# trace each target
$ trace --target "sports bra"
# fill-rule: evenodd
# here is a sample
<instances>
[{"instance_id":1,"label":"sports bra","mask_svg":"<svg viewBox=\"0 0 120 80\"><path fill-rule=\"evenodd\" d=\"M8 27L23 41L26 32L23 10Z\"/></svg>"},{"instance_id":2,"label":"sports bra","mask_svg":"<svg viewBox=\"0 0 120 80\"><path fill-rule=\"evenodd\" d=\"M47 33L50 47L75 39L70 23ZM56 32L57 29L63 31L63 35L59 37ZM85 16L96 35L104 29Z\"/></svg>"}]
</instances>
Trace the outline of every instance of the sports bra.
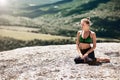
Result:
<instances>
[{"instance_id":1,"label":"sports bra","mask_svg":"<svg viewBox=\"0 0 120 80\"><path fill-rule=\"evenodd\" d=\"M88 44L92 43L92 38L90 37L90 33L92 32L90 32L88 37L84 39L84 37L83 39L81 34L79 39L80 43L88 43Z\"/></svg>"}]
</instances>

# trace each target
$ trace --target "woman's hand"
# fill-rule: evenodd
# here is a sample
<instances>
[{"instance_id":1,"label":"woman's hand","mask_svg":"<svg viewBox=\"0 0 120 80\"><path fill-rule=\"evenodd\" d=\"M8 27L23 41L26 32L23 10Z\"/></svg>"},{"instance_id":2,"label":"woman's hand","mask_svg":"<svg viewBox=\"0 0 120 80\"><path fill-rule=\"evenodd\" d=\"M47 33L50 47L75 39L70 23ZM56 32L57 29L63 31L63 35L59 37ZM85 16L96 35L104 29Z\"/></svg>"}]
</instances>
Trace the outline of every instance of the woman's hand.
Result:
<instances>
[{"instance_id":1,"label":"woman's hand","mask_svg":"<svg viewBox=\"0 0 120 80\"><path fill-rule=\"evenodd\" d=\"M81 57L84 59L89 55L86 53Z\"/></svg>"},{"instance_id":2,"label":"woman's hand","mask_svg":"<svg viewBox=\"0 0 120 80\"><path fill-rule=\"evenodd\" d=\"M80 52L80 58L83 59L83 56Z\"/></svg>"},{"instance_id":3,"label":"woman's hand","mask_svg":"<svg viewBox=\"0 0 120 80\"><path fill-rule=\"evenodd\" d=\"M89 55L87 53L83 55L81 59L85 60L83 61L86 62L86 59L85 58Z\"/></svg>"}]
</instances>

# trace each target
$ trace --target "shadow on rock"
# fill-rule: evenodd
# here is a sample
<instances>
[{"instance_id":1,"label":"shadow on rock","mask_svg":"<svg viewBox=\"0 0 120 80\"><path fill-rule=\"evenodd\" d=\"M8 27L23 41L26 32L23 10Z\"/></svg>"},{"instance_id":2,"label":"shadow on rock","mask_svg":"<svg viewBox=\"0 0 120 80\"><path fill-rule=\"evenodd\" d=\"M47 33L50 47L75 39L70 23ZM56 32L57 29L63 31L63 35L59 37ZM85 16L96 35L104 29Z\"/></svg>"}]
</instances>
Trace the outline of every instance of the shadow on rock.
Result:
<instances>
[{"instance_id":1,"label":"shadow on rock","mask_svg":"<svg viewBox=\"0 0 120 80\"><path fill-rule=\"evenodd\" d=\"M120 53L118 52L107 52L109 53L104 53L105 55L113 57L119 57L120 55Z\"/></svg>"}]
</instances>

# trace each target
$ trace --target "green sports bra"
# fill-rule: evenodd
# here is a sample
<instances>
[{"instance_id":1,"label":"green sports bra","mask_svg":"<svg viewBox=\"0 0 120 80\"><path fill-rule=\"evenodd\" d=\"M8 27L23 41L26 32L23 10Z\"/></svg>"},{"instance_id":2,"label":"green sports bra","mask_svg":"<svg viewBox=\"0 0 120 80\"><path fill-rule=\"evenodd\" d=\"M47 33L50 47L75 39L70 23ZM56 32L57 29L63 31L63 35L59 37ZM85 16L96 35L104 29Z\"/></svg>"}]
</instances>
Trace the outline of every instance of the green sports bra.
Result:
<instances>
[{"instance_id":1,"label":"green sports bra","mask_svg":"<svg viewBox=\"0 0 120 80\"><path fill-rule=\"evenodd\" d=\"M90 43L88 44L92 43L92 38L90 37L90 33L89 35L86 39L82 38L82 35L80 35L80 40L79 38L80 43Z\"/></svg>"}]
</instances>

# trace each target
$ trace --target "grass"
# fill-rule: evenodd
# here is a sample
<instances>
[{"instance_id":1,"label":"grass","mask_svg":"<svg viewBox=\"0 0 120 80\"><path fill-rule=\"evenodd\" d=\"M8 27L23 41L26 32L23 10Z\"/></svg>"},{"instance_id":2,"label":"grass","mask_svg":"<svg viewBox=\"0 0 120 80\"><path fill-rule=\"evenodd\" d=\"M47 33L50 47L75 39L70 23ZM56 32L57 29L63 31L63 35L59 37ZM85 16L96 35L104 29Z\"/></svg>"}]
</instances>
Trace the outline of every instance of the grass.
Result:
<instances>
[{"instance_id":1,"label":"grass","mask_svg":"<svg viewBox=\"0 0 120 80\"><path fill-rule=\"evenodd\" d=\"M26 32L37 31L40 29L36 28L29 28L21 26L0 26L0 29L3 29L16 31L25 31Z\"/></svg>"},{"instance_id":2,"label":"grass","mask_svg":"<svg viewBox=\"0 0 120 80\"><path fill-rule=\"evenodd\" d=\"M109 38L102 38L98 37L97 40L99 42L120 42L120 40L119 39Z\"/></svg>"},{"instance_id":3,"label":"grass","mask_svg":"<svg viewBox=\"0 0 120 80\"><path fill-rule=\"evenodd\" d=\"M24 40L25 41L37 39L42 40L48 40L61 39L68 39L68 37L58 36L47 34L36 33L21 31L16 31L4 29L0 29L0 36L4 37L8 37L13 38L19 40Z\"/></svg>"}]
</instances>

